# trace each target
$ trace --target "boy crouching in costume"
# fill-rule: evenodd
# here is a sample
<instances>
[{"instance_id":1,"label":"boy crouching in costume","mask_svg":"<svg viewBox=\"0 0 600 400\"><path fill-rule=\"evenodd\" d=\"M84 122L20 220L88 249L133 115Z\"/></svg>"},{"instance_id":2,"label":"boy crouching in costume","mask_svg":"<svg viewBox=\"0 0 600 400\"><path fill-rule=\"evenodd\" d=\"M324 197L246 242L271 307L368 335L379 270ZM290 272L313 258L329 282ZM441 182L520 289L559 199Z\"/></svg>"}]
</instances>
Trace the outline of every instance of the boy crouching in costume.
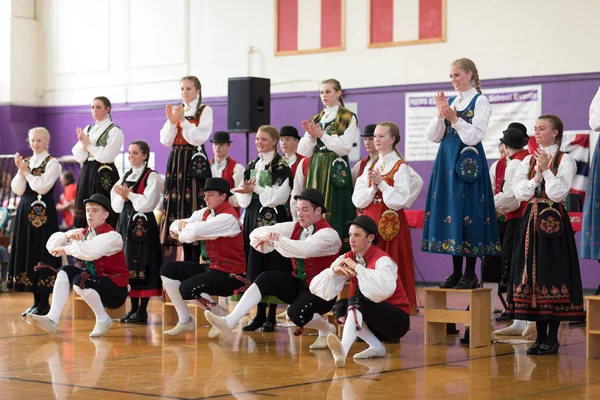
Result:
<instances>
[{"instance_id":1,"label":"boy crouching in costume","mask_svg":"<svg viewBox=\"0 0 600 400\"><path fill-rule=\"evenodd\" d=\"M49 252L55 256L69 255L84 261L84 270L72 265L65 265L58 271L53 291L51 307L47 315L43 316L28 314L28 321L49 333L56 333L60 315L69 296L69 288L72 283L74 289L92 309L96 317L96 324L89 337L99 337L104 335L113 323L104 308L117 309L125 303L128 292L128 270L123 251L123 243L121 235L110 225L106 222L112 212L109 200L102 194L94 194L88 199L84 200L88 228L54 233L49 239L46 246Z\"/></svg>"}]
</instances>

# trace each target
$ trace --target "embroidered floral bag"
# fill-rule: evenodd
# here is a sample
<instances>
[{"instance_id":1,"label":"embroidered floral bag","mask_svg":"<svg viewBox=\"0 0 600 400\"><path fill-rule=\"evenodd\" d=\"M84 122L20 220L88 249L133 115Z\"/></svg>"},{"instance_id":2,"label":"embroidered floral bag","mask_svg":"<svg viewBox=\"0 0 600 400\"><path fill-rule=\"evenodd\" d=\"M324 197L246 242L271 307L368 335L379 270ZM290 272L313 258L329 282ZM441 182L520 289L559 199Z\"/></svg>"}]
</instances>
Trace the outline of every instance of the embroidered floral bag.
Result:
<instances>
[{"instance_id":1,"label":"embroidered floral bag","mask_svg":"<svg viewBox=\"0 0 600 400\"><path fill-rule=\"evenodd\" d=\"M467 146L461 150L460 154L455 165L455 170L459 178L467 183L473 183L478 180L478 179L481 174L481 162L478 151L475 147Z\"/></svg>"}]
</instances>

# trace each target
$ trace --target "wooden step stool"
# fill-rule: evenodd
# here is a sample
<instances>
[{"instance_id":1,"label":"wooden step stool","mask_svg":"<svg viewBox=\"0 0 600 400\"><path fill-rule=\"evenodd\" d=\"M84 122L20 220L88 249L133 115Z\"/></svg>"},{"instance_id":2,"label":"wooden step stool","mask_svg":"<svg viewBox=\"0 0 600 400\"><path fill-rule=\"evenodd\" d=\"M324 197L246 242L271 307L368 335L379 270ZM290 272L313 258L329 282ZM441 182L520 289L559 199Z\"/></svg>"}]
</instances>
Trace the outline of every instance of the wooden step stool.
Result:
<instances>
[{"instance_id":1,"label":"wooden step stool","mask_svg":"<svg viewBox=\"0 0 600 400\"><path fill-rule=\"evenodd\" d=\"M93 311L81 296L80 296L73 290L72 300L73 312L73 320L91 318L96 317ZM122 306L117 309L110 309L106 308L107 313L111 319L120 319L125 316L126 312L126 302Z\"/></svg>"},{"instance_id":2,"label":"wooden step stool","mask_svg":"<svg viewBox=\"0 0 600 400\"><path fill-rule=\"evenodd\" d=\"M586 359L591 359L600 358L600 296L585 296L586 320Z\"/></svg>"},{"instance_id":3,"label":"wooden step stool","mask_svg":"<svg viewBox=\"0 0 600 400\"><path fill-rule=\"evenodd\" d=\"M491 288L481 288L464 290L433 288L425 288L424 316L425 320L424 333L424 344L427 345L445 343L447 338L446 329L446 323L458 323L469 324L470 330L470 341L469 348L486 347L491 345L491 316L490 312L491 292ZM447 293L454 294L465 294L469 296L469 311L457 310L452 310L447 308Z\"/></svg>"}]
</instances>

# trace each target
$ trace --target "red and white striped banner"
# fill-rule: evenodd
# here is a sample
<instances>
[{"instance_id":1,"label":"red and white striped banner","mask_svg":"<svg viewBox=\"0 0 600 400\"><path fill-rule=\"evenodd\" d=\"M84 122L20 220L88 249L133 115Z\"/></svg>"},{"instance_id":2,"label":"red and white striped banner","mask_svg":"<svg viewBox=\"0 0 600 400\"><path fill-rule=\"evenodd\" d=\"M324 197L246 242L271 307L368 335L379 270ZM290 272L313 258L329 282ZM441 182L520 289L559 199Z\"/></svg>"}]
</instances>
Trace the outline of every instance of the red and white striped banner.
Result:
<instances>
[{"instance_id":1,"label":"red and white striped banner","mask_svg":"<svg viewBox=\"0 0 600 400\"><path fill-rule=\"evenodd\" d=\"M395 45L402 45L428 43L445 41L445 22L446 0L370 0L371 9L370 18L370 47L381 47Z\"/></svg>"},{"instance_id":2,"label":"red and white striped banner","mask_svg":"<svg viewBox=\"0 0 600 400\"><path fill-rule=\"evenodd\" d=\"M296 54L338 50L344 50L343 29L345 0L276 0L276 55Z\"/></svg>"}]
</instances>

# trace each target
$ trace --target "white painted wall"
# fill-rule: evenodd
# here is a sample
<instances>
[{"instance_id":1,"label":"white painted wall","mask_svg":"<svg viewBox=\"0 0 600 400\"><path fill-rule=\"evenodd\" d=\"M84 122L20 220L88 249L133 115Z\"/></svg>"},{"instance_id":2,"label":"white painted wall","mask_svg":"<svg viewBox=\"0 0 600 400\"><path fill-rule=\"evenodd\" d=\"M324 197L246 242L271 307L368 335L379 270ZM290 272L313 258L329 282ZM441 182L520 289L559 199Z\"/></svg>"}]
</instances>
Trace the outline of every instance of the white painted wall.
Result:
<instances>
[{"instance_id":1,"label":"white painted wall","mask_svg":"<svg viewBox=\"0 0 600 400\"><path fill-rule=\"evenodd\" d=\"M32 77L29 85L11 92L11 103L50 105L87 104L96 95L106 95L115 103L161 100L178 97L178 79L187 73L200 76L204 96L226 96L227 78L248 75L271 78L273 92L317 90L320 79L335 77L347 88L438 82L446 79L449 61L466 55L476 61L482 78L494 78L579 73L598 71L600 64L595 28L600 10L600 0L581 0L566 2L559 0L448 0L447 27L447 43L375 49L368 49L368 0L346 0L346 51L342 52L280 57L274 57L274 0L36 0L35 14L38 20L37 40L28 33L37 31L29 22L20 22L17 31L23 49L12 49L13 65ZM4 61L0 61L0 97L4 86ZM27 15L27 6L20 7L20 13ZM12 74L10 83L17 86L16 77ZM37 68L24 67L28 60Z\"/></svg>"}]
</instances>

